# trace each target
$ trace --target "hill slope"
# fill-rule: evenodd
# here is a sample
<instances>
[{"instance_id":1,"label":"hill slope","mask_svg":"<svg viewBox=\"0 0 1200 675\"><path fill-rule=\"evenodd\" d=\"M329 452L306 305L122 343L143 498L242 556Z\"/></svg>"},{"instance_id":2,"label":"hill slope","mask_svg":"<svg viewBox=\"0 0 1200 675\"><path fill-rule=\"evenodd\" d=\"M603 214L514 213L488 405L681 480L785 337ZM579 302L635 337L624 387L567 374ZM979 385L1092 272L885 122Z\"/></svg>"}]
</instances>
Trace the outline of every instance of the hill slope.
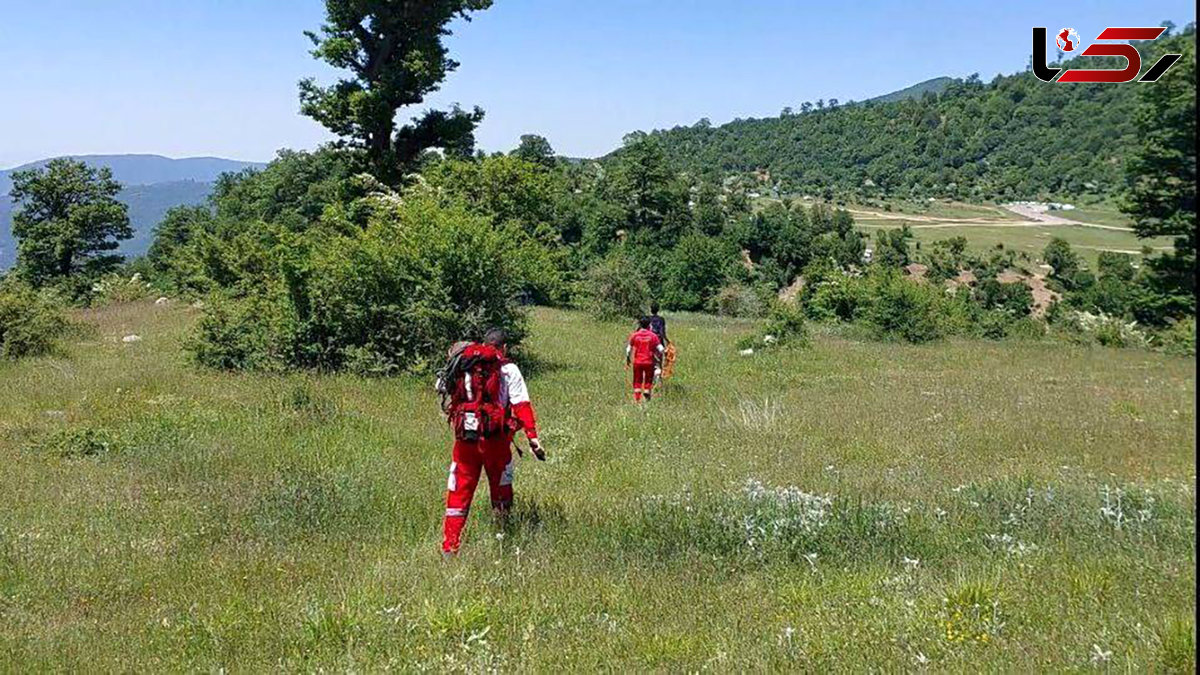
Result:
<instances>
[{"instance_id":1,"label":"hill slope","mask_svg":"<svg viewBox=\"0 0 1200 675\"><path fill-rule=\"evenodd\" d=\"M782 191L939 196L963 199L1011 199L1089 194L1110 197L1124 186L1123 162L1133 142L1132 114L1139 87L1152 85L1073 84L1043 83L1027 72L984 83L973 77L963 81L937 78L882 97L875 101L771 118L739 120L717 127L700 124L655 132L677 169L717 179L767 168ZM1194 31L1140 46L1146 70L1165 51L1194 54ZM1112 67L1102 59L1081 56L1077 67ZM937 96L924 95L941 87Z\"/></svg>"},{"instance_id":2,"label":"hill slope","mask_svg":"<svg viewBox=\"0 0 1200 675\"><path fill-rule=\"evenodd\" d=\"M890 93L868 99L861 103L889 103L920 98L927 93L940 94L952 83L962 81L946 76L930 79Z\"/></svg>"},{"instance_id":3,"label":"hill slope","mask_svg":"<svg viewBox=\"0 0 1200 675\"><path fill-rule=\"evenodd\" d=\"M117 198L128 206L134 237L121 245L120 252L127 255L140 255L146 251L151 241L152 231L167 210L175 206L200 204L206 200L211 191L213 183L221 174L265 166L264 164L209 157L173 159L155 155L86 155L73 157L94 166L111 168L114 178L126 186ZM11 174L16 171L42 167L51 160L47 159L0 171L0 271L11 267L15 261L16 246L11 233L13 203L7 198L11 187Z\"/></svg>"}]
</instances>

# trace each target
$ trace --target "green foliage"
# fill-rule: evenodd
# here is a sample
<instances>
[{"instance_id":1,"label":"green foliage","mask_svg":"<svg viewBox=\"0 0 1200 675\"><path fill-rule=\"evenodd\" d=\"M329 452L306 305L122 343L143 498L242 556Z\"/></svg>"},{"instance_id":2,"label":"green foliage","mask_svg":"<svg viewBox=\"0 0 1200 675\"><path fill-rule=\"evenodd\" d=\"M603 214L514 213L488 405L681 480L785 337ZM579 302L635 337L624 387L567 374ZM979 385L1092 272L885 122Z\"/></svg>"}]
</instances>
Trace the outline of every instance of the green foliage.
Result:
<instances>
[{"instance_id":1,"label":"green foliage","mask_svg":"<svg viewBox=\"0 0 1200 675\"><path fill-rule=\"evenodd\" d=\"M46 293L40 293L19 280L7 278L0 280L0 359L16 360L23 357L43 355L53 351L59 339L67 329L68 323L57 303Z\"/></svg>"},{"instance_id":2,"label":"green foliage","mask_svg":"<svg viewBox=\"0 0 1200 675\"><path fill-rule=\"evenodd\" d=\"M55 433L35 444L35 451L65 459L82 459L102 456L114 452L118 452L123 449L123 442L111 431L104 428L90 426L76 429L66 429Z\"/></svg>"},{"instance_id":3,"label":"green foliage","mask_svg":"<svg viewBox=\"0 0 1200 675\"><path fill-rule=\"evenodd\" d=\"M791 304L775 302L772 306L763 330L764 342L770 345L789 345L806 346L809 342L809 334L803 313L799 308Z\"/></svg>"},{"instance_id":4,"label":"green foliage","mask_svg":"<svg viewBox=\"0 0 1200 675\"><path fill-rule=\"evenodd\" d=\"M662 297L663 305L672 309L694 311L704 309L725 282L727 274L735 258L733 251L720 240L698 234L690 234L679 241L666 263L666 275Z\"/></svg>"},{"instance_id":5,"label":"green foliage","mask_svg":"<svg viewBox=\"0 0 1200 675\"><path fill-rule=\"evenodd\" d=\"M1112 278L1127 282L1132 280L1135 274L1134 257L1129 254L1112 251L1100 251L1097 266L1098 275L1101 280Z\"/></svg>"},{"instance_id":6,"label":"green foliage","mask_svg":"<svg viewBox=\"0 0 1200 675\"><path fill-rule=\"evenodd\" d=\"M631 259L623 252L615 251L588 269L581 294L581 304L594 318L607 321L637 318L644 313L650 299L649 287Z\"/></svg>"},{"instance_id":7,"label":"green foliage","mask_svg":"<svg viewBox=\"0 0 1200 675\"><path fill-rule=\"evenodd\" d=\"M1007 200L1080 195L1111 196L1125 183L1121 161L1140 141L1138 110L1142 98L1158 92L1154 103L1165 115L1161 128L1173 128L1172 140L1191 139L1194 158L1194 126L1188 105L1194 105L1194 30L1188 29L1180 35L1141 45L1145 68L1167 52L1186 54L1161 81L1150 87L1048 86L1027 72L998 77L986 84L973 77L946 83L938 91L900 101L880 101L820 108L801 104L800 113L773 118L739 119L724 125L696 124L656 132L673 167L713 182L765 168L783 192L817 195L832 193L870 197L879 195ZM1095 57L1077 57L1067 67L1120 67L1120 58L1110 65ZM1194 161L1190 174L1167 170L1161 176L1180 175L1179 186L1195 186ZM1049 152L1046 139L1072 139ZM1147 125L1158 125L1155 113L1147 113Z\"/></svg>"},{"instance_id":8,"label":"green foliage","mask_svg":"<svg viewBox=\"0 0 1200 675\"><path fill-rule=\"evenodd\" d=\"M656 137L640 133L627 135L623 148L616 155L611 178L601 187L602 194L620 204L624 211L624 228L629 241L635 245L671 248L691 222L688 207L688 187L667 162L661 143Z\"/></svg>"},{"instance_id":9,"label":"green foliage","mask_svg":"<svg viewBox=\"0 0 1200 675\"><path fill-rule=\"evenodd\" d=\"M1194 357L1196 353L1196 321L1194 317L1186 317L1175 322L1156 336L1161 349L1167 353L1180 356L1189 356Z\"/></svg>"},{"instance_id":10,"label":"green foliage","mask_svg":"<svg viewBox=\"0 0 1200 675\"><path fill-rule=\"evenodd\" d=\"M733 282L721 288L711 301L711 309L717 314L722 316L752 318L756 318L763 315L766 305L763 298L763 293L752 287L740 282Z\"/></svg>"},{"instance_id":11,"label":"green foliage","mask_svg":"<svg viewBox=\"0 0 1200 675\"><path fill-rule=\"evenodd\" d=\"M1025 283L1002 283L993 278L987 278L979 282L974 290L974 297L985 310L995 310L1011 318L1020 318L1028 315L1033 301L1031 289Z\"/></svg>"},{"instance_id":12,"label":"green foliage","mask_svg":"<svg viewBox=\"0 0 1200 675\"><path fill-rule=\"evenodd\" d=\"M830 274L814 274L817 270L809 267L805 273L810 285L803 298L803 306L808 316L816 321L834 321L851 322L860 318L862 310L870 303L870 288L863 278L850 276L837 271Z\"/></svg>"},{"instance_id":13,"label":"green foliage","mask_svg":"<svg viewBox=\"0 0 1200 675\"><path fill-rule=\"evenodd\" d=\"M913 237L911 229L906 225L899 229L881 230L876 232L876 248L874 253L873 262L886 268L900 268L909 264L909 242Z\"/></svg>"},{"instance_id":14,"label":"green foliage","mask_svg":"<svg viewBox=\"0 0 1200 675\"><path fill-rule=\"evenodd\" d=\"M454 339L479 338L489 326L506 329L514 346L524 337L525 317L515 298L545 264L545 250L513 227L495 227L486 219L458 207L444 207L431 198L414 194L400 203L384 197L370 199L372 212L366 229L343 235L315 229L293 242L284 241L271 252L278 273L263 278L264 290L237 300L212 303L190 346L198 361L217 368L258 369L290 368L347 369L378 373L424 370Z\"/></svg>"},{"instance_id":15,"label":"green foliage","mask_svg":"<svg viewBox=\"0 0 1200 675\"><path fill-rule=\"evenodd\" d=\"M351 76L330 86L318 86L312 78L300 82L301 112L368 154L376 177L394 185L427 149L436 147L458 156L469 156L474 148L474 126L483 118L482 109L467 112L455 107L449 112L432 110L397 131L394 120L399 108L420 104L459 64L449 57L442 38L451 33L446 26L455 18L469 18L469 13L489 8L492 0L439 0L412 5L384 0L326 0L326 19L319 33L306 33L315 45L312 55L335 68L350 71Z\"/></svg>"},{"instance_id":16,"label":"green foliage","mask_svg":"<svg viewBox=\"0 0 1200 675\"><path fill-rule=\"evenodd\" d=\"M213 234L216 221L212 209L205 206L179 206L169 210L154 231L154 238L145 258L157 279L173 281L182 276L176 266L184 254L183 249L204 234Z\"/></svg>"},{"instance_id":17,"label":"green foliage","mask_svg":"<svg viewBox=\"0 0 1200 675\"><path fill-rule=\"evenodd\" d=\"M185 344L186 348L197 362L207 367L223 370L282 370L286 364L286 335L281 335L288 325L280 320L281 304L252 296L236 302L215 294L206 301L203 313Z\"/></svg>"},{"instance_id":18,"label":"green foliage","mask_svg":"<svg viewBox=\"0 0 1200 675\"><path fill-rule=\"evenodd\" d=\"M1150 345L1150 336L1134 322L1101 313L1094 314L1086 311L1071 311L1055 327L1060 331L1065 331L1067 339L1079 344L1094 344L1102 346L1119 348L1130 347L1144 348Z\"/></svg>"},{"instance_id":19,"label":"green foliage","mask_svg":"<svg viewBox=\"0 0 1200 675\"><path fill-rule=\"evenodd\" d=\"M957 236L951 238L934 241L923 253L920 259L928 268L927 279L938 282L953 278L965 269L970 269L974 266L973 262L967 254L967 238L962 236Z\"/></svg>"},{"instance_id":20,"label":"green foliage","mask_svg":"<svg viewBox=\"0 0 1200 675\"><path fill-rule=\"evenodd\" d=\"M125 271L108 274L93 284L90 300L92 306L133 302L150 297L154 291L142 277L140 273L129 274Z\"/></svg>"},{"instance_id":21,"label":"green foliage","mask_svg":"<svg viewBox=\"0 0 1200 675\"><path fill-rule=\"evenodd\" d=\"M545 168L554 168L556 161L555 153L550 143L545 137L534 134L525 134L520 137L519 146L513 151L512 155L527 162L539 165Z\"/></svg>"},{"instance_id":22,"label":"green foliage","mask_svg":"<svg viewBox=\"0 0 1200 675\"><path fill-rule=\"evenodd\" d=\"M1167 236L1174 238L1174 251L1151 259L1148 264L1155 274L1160 295L1172 297L1172 301L1163 305L1166 316L1177 317L1195 313L1196 217L1196 60L1194 33L1173 41L1171 51L1182 54L1182 58L1158 81L1151 86L1137 89L1137 101L1133 116L1136 140L1125 166L1129 192L1121 208L1134 219L1134 227L1139 237Z\"/></svg>"},{"instance_id":23,"label":"green foliage","mask_svg":"<svg viewBox=\"0 0 1200 675\"><path fill-rule=\"evenodd\" d=\"M1044 249L1042 255L1044 262L1053 269L1052 276L1068 285L1073 283L1075 275L1080 271L1081 262L1078 256L1071 248L1070 243L1060 237L1053 237Z\"/></svg>"},{"instance_id":24,"label":"green foliage","mask_svg":"<svg viewBox=\"0 0 1200 675\"><path fill-rule=\"evenodd\" d=\"M865 308L864 319L880 338L898 338L908 342L921 343L940 339L945 333L938 316L944 296L941 290L931 285L911 282L891 271L872 275L872 294L870 302Z\"/></svg>"},{"instance_id":25,"label":"green foliage","mask_svg":"<svg viewBox=\"0 0 1200 675\"><path fill-rule=\"evenodd\" d=\"M37 288L56 286L72 299L85 299L92 280L118 266L122 256L112 254L121 240L132 237L126 206L114 198L122 190L108 168L95 169L82 162L68 159L54 159L43 169L13 172L11 197L17 208L13 217L13 234L19 240L17 266L19 275Z\"/></svg>"}]
</instances>

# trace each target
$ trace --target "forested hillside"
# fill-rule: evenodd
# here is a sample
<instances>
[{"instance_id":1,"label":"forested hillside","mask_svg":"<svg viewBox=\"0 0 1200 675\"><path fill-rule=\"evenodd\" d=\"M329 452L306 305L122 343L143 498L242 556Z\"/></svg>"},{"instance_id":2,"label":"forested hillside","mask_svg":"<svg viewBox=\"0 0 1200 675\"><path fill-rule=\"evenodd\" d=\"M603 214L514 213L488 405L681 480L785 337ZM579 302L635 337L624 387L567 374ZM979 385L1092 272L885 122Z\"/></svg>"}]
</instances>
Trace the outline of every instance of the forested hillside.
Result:
<instances>
[{"instance_id":1,"label":"forested hillside","mask_svg":"<svg viewBox=\"0 0 1200 675\"><path fill-rule=\"evenodd\" d=\"M1046 84L1025 71L984 83L977 77L946 82L943 91L896 102L869 101L858 105L810 104L776 118L738 120L715 128L704 121L692 126L656 131L671 162L680 169L712 179L755 171L768 187L788 192L941 196L965 199L1010 199L1083 195L1114 196L1124 184L1123 162L1134 142L1133 113L1139 88L1136 84ZM1194 58L1194 25L1178 35L1140 44L1144 71L1164 52L1184 52ZM1067 67L1099 68L1105 59L1078 56Z\"/></svg>"}]
</instances>

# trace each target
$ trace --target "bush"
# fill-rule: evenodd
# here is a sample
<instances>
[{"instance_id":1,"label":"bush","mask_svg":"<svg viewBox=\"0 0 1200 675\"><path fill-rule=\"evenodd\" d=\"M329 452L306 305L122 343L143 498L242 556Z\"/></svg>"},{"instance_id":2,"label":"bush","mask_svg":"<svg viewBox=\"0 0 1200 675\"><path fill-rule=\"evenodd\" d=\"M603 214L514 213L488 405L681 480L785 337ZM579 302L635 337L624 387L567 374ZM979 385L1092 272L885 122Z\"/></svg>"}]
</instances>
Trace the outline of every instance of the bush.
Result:
<instances>
[{"instance_id":1,"label":"bush","mask_svg":"<svg viewBox=\"0 0 1200 675\"><path fill-rule=\"evenodd\" d=\"M703 309L725 282L727 273L736 258L736 253L721 240L693 233L681 239L668 256L663 296L664 305L673 309L694 311Z\"/></svg>"},{"instance_id":2,"label":"bush","mask_svg":"<svg viewBox=\"0 0 1200 675\"><path fill-rule=\"evenodd\" d=\"M239 299L212 303L189 346L199 362L220 368L249 369L296 367L335 370L355 369L375 373L427 370L431 363L441 359L448 344L459 339L478 339L489 326L504 329L515 346L525 335L525 315L517 299L545 269L545 250L514 227L494 227L486 217L474 215L457 206L441 206L431 199L415 196L403 200L371 199L372 211L366 229L337 235L328 229L314 229L271 249L276 273L266 279L264 290Z\"/></svg>"},{"instance_id":3,"label":"bush","mask_svg":"<svg viewBox=\"0 0 1200 675\"><path fill-rule=\"evenodd\" d=\"M774 302L761 333L743 339L738 342L738 349L763 349L784 346L807 346L809 342L809 334L802 310L793 304L780 302Z\"/></svg>"},{"instance_id":4,"label":"bush","mask_svg":"<svg viewBox=\"0 0 1200 675\"><path fill-rule=\"evenodd\" d=\"M650 298L648 285L632 260L621 252L615 252L589 268L581 290L581 306L594 317L603 321L637 318L644 312Z\"/></svg>"},{"instance_id":5,"label":"bush","mask_svg":"<svg viewBox=\"0 0 1200 675\"><path fill-rule=\"evenodd\" d=\"M129 274L115 273L104 276L93 285L92 292L89 302L93 306L124 303L145 299L151 295L153 290L142 278L140 273Z\"/></svg>"},{"instance_id":6,"label":"bush","mask_svg":"<svg viewBox=\"0 0 1200 675\"><path fill-rule=\"evenodd\" d=\"M850 277L839 271L820 280L811 281L814 291L805 293L803 305L809 318L820 321L838 321L851 322L860 317L862 311L871 300L870 291L865 279L858 277Z\"/></svg>"},{"instance_id":7,"label":"bush","mask_svg":"<svg viewBox=\"0 0 1200 675\"><path fill-rule=\"evenodd\" d=\"M288 342L279 333L280 323L276 315L281 303L272 303L253 296L241 301L228 300L214 294L205 304L205 311L185 346L199 364L209 367L224 370L282 370L287 364L279 344Z\"/></svg>"},{"instance_id":8,"label":"bush","mask_svg":"<svg viewBox=\"0 0 1200 675\"><path fill-rule=\"evenodd\" d=\"M758 292L753 288L741 283L733 283L727 285L720 290L711 302L712 309L717 315L732 317L754 318L761 317L764 312L764 303Z\"/></svg>"},{"instance_id":9,"label":"bush","mask_svg":"<svg viewBox=\"0 0 1200 675\"><path fill-rule=\"evenodd\" d=\"M1065 316L1062 326L1067 332L1069 339L1080 344L1097 344L1110 347L1148 347L1150 342L1148 335L1138 328L1135 321L1126 321L1118 317L1112 317L1102 313L1094 314L1082 311L1075 311Z\"/></svg>"},{"instance_id":10,"label":"bush","mask_svg":"<svg viewBox=\"0 0 1200 675\"><path fill-rule=\"evenodd\" d=\"M68 323L58 304L47 294L37 292L25 284L10 279L0 281L0 359L16 360L23 357L40 355L52 352L58 339L67 329Z\"/></svg>"},{"instance_id":11,"label":"bush","mask_svg":"<svg viewBox=\"0 0 1200 675\"><path fill-rule=\"evenodd\" d=\"M1161 349L1167 353L1182 356L1196 356L1196 323L1195 318L1189 317L1173 323L1168 329L1162 331L1156 336Z\"/></svg>"},{"instance_id":12,"label":"bush","mask_svg":"<svg viewBox=\"0 0 1200 675\"><path fill-rule=\"evenodd\" d=\"M939 305L944 299L941 289L928 284L915 283L902 278L895 272L875 275L872 285L874 292L863 316L879 338L899 338L912 343L922 343L943 338L943 328L939 321Z\"/></svg>"}]
</instances>

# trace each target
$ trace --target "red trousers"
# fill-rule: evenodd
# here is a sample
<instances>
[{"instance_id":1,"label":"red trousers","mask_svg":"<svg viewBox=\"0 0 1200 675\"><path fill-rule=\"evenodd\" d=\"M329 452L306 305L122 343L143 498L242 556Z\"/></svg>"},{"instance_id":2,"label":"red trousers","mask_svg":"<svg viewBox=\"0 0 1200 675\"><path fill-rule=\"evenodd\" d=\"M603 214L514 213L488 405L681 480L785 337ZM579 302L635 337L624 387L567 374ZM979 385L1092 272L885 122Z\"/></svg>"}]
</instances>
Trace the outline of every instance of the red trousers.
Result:
<instances>
[{"instance_id":1,"label":"red trousers","mask_svg":"<svg viewBox=\"0 0 1200 675\"><path fill-rule=\"evenodd\" d=\"M651 364L635 364L632 366L633 374L633 388L635 400L641 400L643 394L648 397L652 394L655 366L652 362Z\"/></svg>"},{"instance_id":2,"label":"red trousers","mask_svg":"<svg viewBox=\"0 0 1200 675\"><path fill-rule=\"evenodd\" d=\"M443 552L456 552L460 546L461 536L481 473L486 471L493 510L505 512L511 507L513 496L513 459L511 449L511 436L505 432L496 437L475 442L455 440L447 485L447 496L444 529Z\"/></svg>"}]
</instances>

